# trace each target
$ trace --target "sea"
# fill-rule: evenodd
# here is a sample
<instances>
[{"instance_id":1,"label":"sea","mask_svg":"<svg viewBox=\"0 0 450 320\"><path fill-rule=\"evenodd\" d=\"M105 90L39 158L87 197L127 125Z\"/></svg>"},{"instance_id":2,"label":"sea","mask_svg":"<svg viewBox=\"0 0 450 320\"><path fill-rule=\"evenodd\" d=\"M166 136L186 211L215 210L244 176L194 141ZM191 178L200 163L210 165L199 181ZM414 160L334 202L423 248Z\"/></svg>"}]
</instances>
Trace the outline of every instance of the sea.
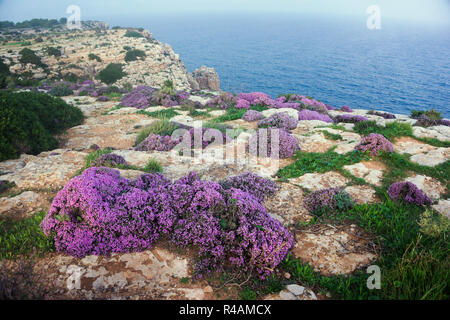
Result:
<instances>
[{"instance_id":1,"label":"sea","mask_svg":"<svg viewBox=\"0 0 450 320\"><path fill-rule=\"evenodd\" d=\"M441 112L446 118L450 118L450 27L405 21L381 19L381 29L368 29L366 21L367 17L288 14L227 14L219 15L200 14L196 15L123 17L116 17L110 24L117 24L123 27L143 27L151 32L157 40L170 44L190 71L204 65L215 68L221 79L221 89L230 92L264 92L274 97L287 93L297 93L312 97L336 107L347 105L353 108L382 110L395 113L408 114L413 110L435 109Z\"/></svg>"}]
</instances>

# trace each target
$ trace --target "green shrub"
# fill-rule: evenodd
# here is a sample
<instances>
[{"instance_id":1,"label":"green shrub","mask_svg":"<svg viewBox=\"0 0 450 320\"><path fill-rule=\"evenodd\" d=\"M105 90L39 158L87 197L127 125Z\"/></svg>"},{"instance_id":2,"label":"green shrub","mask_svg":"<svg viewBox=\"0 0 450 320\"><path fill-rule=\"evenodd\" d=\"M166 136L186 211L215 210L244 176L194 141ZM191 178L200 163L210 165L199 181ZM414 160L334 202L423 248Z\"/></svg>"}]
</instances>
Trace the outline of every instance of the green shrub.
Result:
<instances>
[{"instance_id":1,"label":"green shrub","mask_svg":"<svg viewBox=\"0 0 450 320\"><path fill-rule=\"evenodd\" d=\"M46 213L44 212L40 212L29 218L18 221L4 218L0 219L0 259L10 259L22 255L41 254L54 250L54 243L52 237L46 237L40 229L40 224Z\"/></svg>"},{"instance_id":2,"label":"green shrub","mask_svg":"<svg viewBox=\"0 0 450 320\"><path fill-rule=\"evenodd\" d=\"M385 127L377 125L376 121L363 121L355 124L354 131L362 135L367 135L373 133L382 134L386 138L391 141L398 137L405 136L413 136L412 127L409 123L403 123L396 121L391 123L387 123Z\"/></svg>"},{"instance_id":3,"label":"green shrub","mask_svg":"<svg viewBox=\"0 0 450 320\"><path fill-rule=\"evenodd\" d=\"M43 93L27 92L14 93L10 92L0 92L0 137L0 161L17 157L22 153L38 154L43 151L54 149L58 146L57 140L52 135L57 134L70 127L81 124L83 117L82 112L77 108L67 104L62 100Z\"/></svg>"},{"instance_id":4,"label":"green shrub","mask_svg":"<svg viewBox=\"0 0 450 320\"><path fill-rule=\"evenodd\" d=\"M435 110L435 109L432 109L428 110L415 110L411 111L411 117L415 119L419 118L421 116L426 116L432 120L441 120L442 118L442 113Z\"/></svg>"},{"instance_id":5,"label":"green shrub","mask_svg":"<svg viewBox=\"0 0 450 320\"><path fill-rule=\"evenodd\" d=\"M133 50L131 50L126 53L125 60L127 62L136 61L138 57L146 57L146 53L144 51L135 49Z\"/></svg>"},{"instance_id":6,"label":"green shrub","mask_svg":"<svg viewBox=\"0 0 450 320\"><path fill-rule=\"evenodd\" d=\"M43 64L40 57L36 55L34 51L30 49L26 48L24 48L18 53L22 56L21 57L19 60L22 64L26 64L30 63L43 68L48 67L44 64Z\"/></svg>"},{"instance_id":7,"label":"green shrub","mask_svg":"<svg viewBox=\"0 0 450 320\"><path fill-rule=\"evenodd\" d=\"M60 85L53 87L49 92L51 95L60 97L63 96L68 96L73 94L73 90L68 87L69 86L63 85Z\"/></svg>"},{"instance_id":8,"label":"green shrub","mask_svg":"<svg viewBox=\"0 0 450 320\"><path fill-rule=\"evenodd\" d=\"M102 60L98 55L91 53L88 55L89 60L95 60L99 62L103 61Z\"/></svg>"},{"instance_id":9,"label":"green shrub","mask_svg":"<svg viewBox=\"0 0 450 320\"><path fill-rule=\"evenodd\" d=\"M49 47L45 49L45 50L47 54L47 55L56 57L60 57L61 55L61 51L58 49L53 47Z\"/></svg>"},{"instance_id":10,"label":"green shrub","mask_svg":"<svg viewBox=\"0 0 450 320\"><path fill-rule=\"evenodd\" d=\"M171 136L175 130L179 128L179 126L167 120L162 120L155 122L150 125L149 126L144 128L139 132L136 142L136 146L142 142L144 140L151 134L155 134L163 136Z\"/></svg>"},{"instance_id":11,"label":"green shrub","mask_svg":"<svg viewBox=\"0 0 450 320\"><path fill-rule=\"evenodd\" d=\"M162 165L155 159L150 159L147 163L144 168L143 168L145 172L150 173L159 173L163 171Z\"/></svg>"},{"instance_id":12,"label":"green shrub","mask_svg":"<svg viewBox=\"0 0 450 320\"><path fill-rule=\"evenodd\" d=\"M123 64L118 64L110 63L108 66L99 73L97 78L103 82L107 84L112 84L121 79L127 74L122 71Z\"/></svg>"},{"instance_id":13,"label":"green shrub","mask_svg":"<svg viewBox=\"0 0 450 320\"><path fill-rule=\"evenodd\" d=\"M139 38L143 38L144 36L139 32L131 30L128 30L125 35L125 37Z\"/></svg>"}]
</instances>

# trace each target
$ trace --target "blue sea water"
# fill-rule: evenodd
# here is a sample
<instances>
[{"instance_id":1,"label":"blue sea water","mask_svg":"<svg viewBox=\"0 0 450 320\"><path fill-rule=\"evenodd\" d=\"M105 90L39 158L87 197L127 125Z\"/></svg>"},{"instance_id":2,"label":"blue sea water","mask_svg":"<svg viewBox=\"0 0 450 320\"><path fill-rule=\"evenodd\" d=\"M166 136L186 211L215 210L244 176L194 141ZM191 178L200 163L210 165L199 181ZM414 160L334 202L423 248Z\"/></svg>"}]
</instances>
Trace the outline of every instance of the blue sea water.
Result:
<instances>
[{"instance_id":1,"label":"blue sea water","mask_svg":"<svg viewBox=\"0 0 450 320\"><path fill-rule=\"evenodd\" d=\"M368 30L365 18L305 16L299 15L268 15L256 16L234 15L208 16L194 16L135 19L132 23L123 21L123 25L144 27L154 34L155 38L171 45L190 71L202 65L214 67L221 77L223 91L244 92L263 91L274 97L283 93L298 93L313 97L334 106L348 105L353 108L375 109L409 114L411 110L435 108L443 113L445 117L450 118L450 29L446 27L432 27L425 25L382 20L381 30Z\"/></svg>"}]
</instances>

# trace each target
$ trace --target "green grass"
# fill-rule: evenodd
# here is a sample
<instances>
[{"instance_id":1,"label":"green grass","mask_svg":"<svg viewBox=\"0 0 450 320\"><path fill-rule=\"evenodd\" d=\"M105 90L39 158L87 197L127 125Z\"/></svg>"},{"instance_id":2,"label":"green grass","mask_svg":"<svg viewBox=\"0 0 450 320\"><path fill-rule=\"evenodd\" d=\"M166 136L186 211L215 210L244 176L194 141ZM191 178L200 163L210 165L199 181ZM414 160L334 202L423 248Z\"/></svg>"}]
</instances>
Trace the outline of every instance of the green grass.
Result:
<instances>
[{"instance_id":1,"label":"green grass","mask_svg":"<svg viewBox=\"0 0 450 320\"><path fill-rule=\"evenodd\" d=\"M282 179L293 178L299 177L307 173L311 173L315 172L322 173L341 169L343 166L355 164L364 160L370 160L369 156L358 151L353 151L343 155L334 152L334 147L327 152L323 153L317 153L297 152L294 158L295 162L292 164L285 167L278 171L277 176Z\"/></svg>"},{"instance_id":2,"label":"green grass","mask_svg":"<svg viewBox=\"0 0 450 320\"><path fill-rule=\"evenodd\" d=\"M218 123L236 120L243 118L241 117L248 111L245 109L237 109L233 107L226 110L226 114L211 120L211 122Z\"/></svg>"},{"instance_id":3,"label":"green grass","mask_svg":"<svg viewBox=\"0 0 450 320\"><path fill-rule=\"evenodd\" d=\"M155 159L150 159L145 166L144 165L143 171L149 173L159 173L163 171L162 165Z\"/></svg>"},{"instance_id":4,"label":"green grass","mask_svg":"<svg viewBox=\"0 0 450 320\"><path fill-rule=\"evenodd\" d=\"M142 110L137 111L138 114L144 114L148 116L161 119L165 119L167 120L178 115L179 115L179 113L172 109L164 109L166 110L162 110L150 112Z\"/></svg>"},{"instance_id":5,"label":"green grass","mask_svg":"<svg viewBox=\"0 0 450 320\"><path fill-rule=\"evenodd\" d=\"M386 190L391 184L407 177L408 173L411 171L419 174L428 176L436 179L447 185L448 190L450 187L450 161L447 161L434 167L424 166L418 164L410 161L410 155L403 155L393 152L395 153L383 154L380 158L386 165L388 169L387 174L384 175L383 180L383 185Z\"/></svg>"},{"instance_id":6,"label":"green grass","mask_svg":"<svg viewBox=\"0 0 450 320\"><path fill-rule=\"evenodd\" d=\"M396 121L391 123L387 123L385 127L377 125L375 121L363 121L355 124L354 131L362 135L367 135L373 133L381 134L389 140L394 141L396 137L407 136L413 136L412 126L408 123L403 123Z\"/></svg>"},{"instance_id":7,"label":"green grass","mask_svg":"<svg viewBox=\"0 0 450 320\"><path fill-rule=\"evenodd\" d=\"M322 132L327 139L332 140L338 141L339 140L343 140L343 137L339 134L335 134L330 132L326 130L323 130L319 132Z\"/></svg>"},{"instance_id":8,"label":"green grass","mask_svg":"<svg viewBox=\"0 0 450 320\"><path fill-rule=\"evenodd\" d=\"M313 287L316 291L331 292L334 299L449 299L449 293L448 288L450 276L450 269L448 231L437 236L431 237L423 234L417 223L425 208L393 203L389 200L381 204L365 205L358 205L336 217L333 223L346 222L353 222L377 236L382 248L381 257L371 265L378 265L381 270L381 290L368 290L366 284L368 274L361 270L350 276L338 276L326 277L315 272L313 268L290 256L282 263L281 268L291 274L294 281Z\"/></svg>"},{"instance_id":9,"label":"green grass","mask_svg":"<svg viewBox=\"0 0 450 320\"><path fill-rule=\"evenodd\" d=\"M163 168L161 164L155 159L151 158L144 167L135 166L131 165L119 165L112 167L117 169L142 171L148 173L155 173L162 172ZM92 167L97 159L102 155L106 154L113 153L112 149L106 148L108 149L100 149L93 152L89 154L86 158L84 167L77 172L75 176L82 174L86 169Z\"/></svg>"},{"instance_id":10,"label":"green grass","mask_svg":"<svg viewBox=\"0 0 450 320\"><path fill-rule=\"evenodd\" d=\"M136 146L146 139L151 133L163 136L171 136L176 129L178 129L177 125L167 120L161 120L156 122L155 122L144 128L139 132L136 142L135 146Z\"/></svg>"},{"instance_id":11,"label":"green grass","mask_svg":"<svg viewBox=\"0 0 450 320\"><path fill-rule=\"evenodd\" d=\"M10 219L0 219L0 259L12 259L22 255L28 256L29 255L35 254L39 255L47 252L54 251L54 243L52 238L45 237L40 228L40 224L46 213L44 212L39 212L31 217L17 221Z\"/></svg>"}]
</instances>

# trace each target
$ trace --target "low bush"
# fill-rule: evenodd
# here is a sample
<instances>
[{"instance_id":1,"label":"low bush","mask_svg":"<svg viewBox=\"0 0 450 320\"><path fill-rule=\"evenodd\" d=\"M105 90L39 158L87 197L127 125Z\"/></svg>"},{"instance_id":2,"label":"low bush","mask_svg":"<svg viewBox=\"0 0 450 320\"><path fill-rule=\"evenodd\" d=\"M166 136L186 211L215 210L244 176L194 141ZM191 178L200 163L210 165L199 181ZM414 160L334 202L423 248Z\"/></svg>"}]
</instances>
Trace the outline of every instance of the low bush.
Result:
<instances>
[{"instance_id":1,"label":"low bush","mask_svg":"<svg viewBox=\"0 0 450 320\"><path fill-rule=\"evenodd\" d=\"M65 85L59 85L54 87L49 91L49 95L50 94L57 97L73 95L73 91L69 86Z\"/></svg>"},{"instance_id":2,"label":"low bush","mask_svg":"<svg viewBox=\"0 0 450 320\"><path fill-rule=\"evenodd\" d=\"M347 210L351 208L354 204L353 200L348 193L343 190L339 188L331 188L317 191L309 194L305 200L305 205L308 210L313 214L317 216L321 216L326 215L328 216L337 214L338 212Z\"/></svg>"},{"instance_id":3,"label":"low bush","mask_svg":"<svg viewBox=\"0 0 450 320\"><path fill-rule=\"evenodd\" d=\"M57 194L47 215L41 225L45 235L54 237L56 250L80 257L91 254L99 255L120 252L140 251L151 248L162 235L166 235L171 242L183 248L191 245L197 247L199 259L195 267L195 272L197 276L225 269L255 274L262 278L270 274L285 257L293 245L293 238L285 228L276 220L271 218L261 203L250 193L234 188L224 190L218 183L200 180L194 172L172 183L161 174L147 174L135 180L128 180L121 177L118 171L105 168L89 168L80 176L74 178Z\"/></svg>"},{"instance_id":4,"label":"low bush","mask_svg":"<svg viewBox=\"0 0 450 320\"><path fill-rule=\"evenodd\" d=\"M139 32L132 30L127 30L126 34L125 32L125 37L139 38L143 38L144 36Z\"/></svg>"},{"instance_id":5,"label":"low bush","mask_svg":"<svg viewBox=\"0 0 450 320\"><path fill-rule=\"evenodd\" d=\"M395 183L390 186L387 192L391 199L395 201L404 201L410 204L421 205L428 205L432 204L432 200L421 190L414 184L410 182L398 182L400 183Z\"/></svg>"},{"instance_id":6,"label":"low bush","mask_svg":"<svg viewBox=\"0 0 450 320\"><path fill-rule=\"evenodd\" d=\"M258 123L258 127L261 128L276 128L283 129L287 131L293 130L297 127L298 123L298 119L292 117L287 113L284 112L280 113L276 113L269 117L261 120Z\"/></svg>"},{"instance_id":7,"label":"low bush","mask_svg":"<svg viewBox=\"0 0 450 320\"><path fill-rule=\"evenodd\" d=\"M121 79L127 74L122 71L123 66L122 64L118 64L110 63L106 68L99 72L97 78L103 82L107 84L112 84Z\"/></svg>"},{"instance_id":8,"label":"low bush","mask_svg":"<svg viewBox=\"0 0 450 320\"><path fill-rule=\"evenodd\" d=\"M264 117L261 113L261 112L254 110L249 110L243 115L242 119L249 122L252 122L264 119Z\"/></svg>"},{"instance_id":9,"label":"low bush","mask_svg":"<svg viewBox=\"0 0 450 320\"><path fill-rule=\"evenodd\" d=\"M79 109L66 103L62 100L43 93L27 92L14 93L8 92L0 92L0 126L0 161L17 157L22 153L37 154L43 151L50 150L56 148L58 144L56 140L52 135L61 133L66 129L73 126L81 124L83 120L83 114Z\"/></svg>"},{"instance_id":10,"label":"low bush","mask_svg":"<svg viewBox=\"0 0 450 320\"><path fill-rule=\"evenodd\" d=\"M373 156L378 156L382 152L390 153L394 151L392 143L383 136L384 135L372 133L367 136L363 137L360 144L355 149L363 152L367 152Z\"/></svg>"},{"instance_id":11,"label":"low bush","mask_svg":"<svg viewBox=\"0 0 450 320\"><path fill-rule=\"evenodd\" d=\"M135 49L133 50L131 50L127 51L125 58L126 63L127 62L136 61L139 57L142 58L146 57L146 53L144 51Z\"/></svg>"},{"instance_id":12,"label":"low bush","mask_svg":"<svg viewBox=\"0 0 450 320\"><path fill-rule=\"evenodd\" d=\"M22 64L29 64L27 63L33 64L39 67L44 67L42 68L48 67L44 64L43 64L40 57L36 55L36 53L32 50L27 48L23 48L19 53L21 56L19 60Z\"/></svg>"},{"instance_id":13,"label":"low bush","mask_svg":"<svg viewBox=\"0 0 450 320\"><path fill-rule=\"evenodd\" d=\"M96 60L98 62L102 62L102 60L98 55L91 53L88 55L88 59L91 60Z\"/></svg>"}]
</instances>

